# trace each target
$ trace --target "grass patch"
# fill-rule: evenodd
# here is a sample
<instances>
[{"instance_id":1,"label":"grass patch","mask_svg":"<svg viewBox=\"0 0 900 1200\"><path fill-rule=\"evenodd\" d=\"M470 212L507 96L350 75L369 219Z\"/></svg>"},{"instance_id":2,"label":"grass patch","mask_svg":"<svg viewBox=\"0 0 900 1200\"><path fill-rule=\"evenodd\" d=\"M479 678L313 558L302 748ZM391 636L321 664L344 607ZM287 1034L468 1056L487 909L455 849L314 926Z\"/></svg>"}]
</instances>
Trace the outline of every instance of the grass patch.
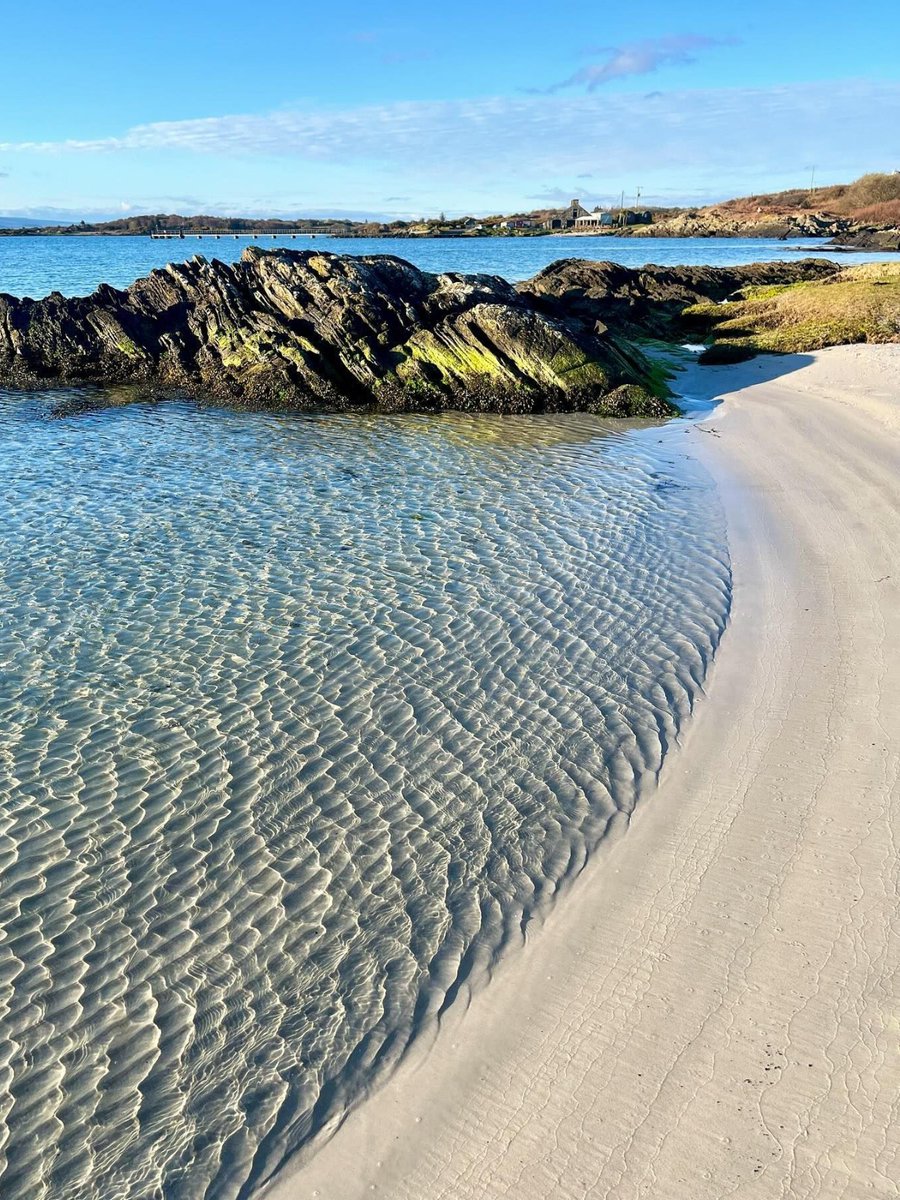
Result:
<instances>
[{"instance_id":1,"label":"grass patch","mask_svg":"<svg viewBox=\"0 0 900 1200\"><path fill-rule=\"evenodd\" d=\"M709 340L708 350L700 357L703 362L736 362L758 353L801 353L840 344L900 342L900 264L867 264L849 269L827 279L784 286L747 289L739 298L724 304L697 304L684 311L685 320Z\"/></svg>"}]
</instances>

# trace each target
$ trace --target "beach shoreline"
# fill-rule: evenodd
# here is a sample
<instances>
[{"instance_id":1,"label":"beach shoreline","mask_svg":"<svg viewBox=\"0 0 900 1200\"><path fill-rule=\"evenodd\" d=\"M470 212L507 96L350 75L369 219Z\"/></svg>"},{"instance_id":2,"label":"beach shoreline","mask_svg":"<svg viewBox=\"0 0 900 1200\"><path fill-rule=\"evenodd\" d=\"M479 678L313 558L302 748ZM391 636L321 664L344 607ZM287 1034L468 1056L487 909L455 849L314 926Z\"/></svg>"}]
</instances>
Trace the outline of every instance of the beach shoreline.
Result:
<instances>
[{"instance_id":1,"label":"beach shoreline","mask_svg":"<svg viewBox=\"0 0 900 1200\"><path fill-rule=\"evenodd\" d=\"M718 368L692 368L679 382L685 394L726 397L710 419L684 426L684 438L718 482L728 517L735 586L732 620L681 748L667 762L658 792L640 806L627 835L606 845L522 948L503 960L491 985L450 1009L435 1037L422 1039L387 1084L359 1106L314 1156L294 1159L262 1194L269 1200L353 1200L374 1193L399 1200L649 1196L675 1200L718 1200L722 1195L841 1197L897 1195L899 1051L891 973L900 965L896 926L900 719L900 551L896 539L900 469L900 346L851 346Z\"/></svg>"}]
</instances>

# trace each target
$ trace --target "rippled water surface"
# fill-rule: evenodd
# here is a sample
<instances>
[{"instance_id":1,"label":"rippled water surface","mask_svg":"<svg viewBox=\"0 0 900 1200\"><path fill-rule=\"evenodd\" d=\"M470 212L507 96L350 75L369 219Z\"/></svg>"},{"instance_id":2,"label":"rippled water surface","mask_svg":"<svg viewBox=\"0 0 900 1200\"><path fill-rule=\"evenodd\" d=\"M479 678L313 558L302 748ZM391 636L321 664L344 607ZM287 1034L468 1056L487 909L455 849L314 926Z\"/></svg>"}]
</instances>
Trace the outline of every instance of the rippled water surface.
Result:
<instances>
[{"instance_id":1,"label":"rippled water surface","mask_svg":"<svg viewBox=\"0 0 900 1200\"><path fill-rule=\"evenodd\" d=\"M345 254L395 254L426 270L496 274L515 281L531 277L553 261L567 257L610 260L634 267L645 263L727 265L780 260L795 261L804 256L830 257L846 265L856 262L884 260L884 253L836 253L820 239L798 239L790 243L770 239L630 238L555 235L538 237L429 239L345 239L320 236L313 238L261 238L254 243L266 248L315 249ZM145 236L106 237L88 236L41 236L31 237L0 237L0 292L41 297L56 289L67 295L87 294L103 282L123 288L153 268L198 254L233 262L250 242L249 238L189 236L182 240L155 240Z\"/></svg>"},{"instance_id":2,"label":"rippled water surface","mask_svg":"<svg viewBox=\"0 0 900 1200\"><path fill-rule=\"evenodd\" d=\"M198 408L184 400L93 409L67 394L0 395L0 708L0 1195L18 1200L227 1200L245 1195L380 1068L391 1065L412 1033L521 930L522 916L548 900L654 774L690 708L726 619L730 577L721 515L712 485L683 454L684 425L619 427L586 417L276 417Z\"/></svg>"}]
</instances>

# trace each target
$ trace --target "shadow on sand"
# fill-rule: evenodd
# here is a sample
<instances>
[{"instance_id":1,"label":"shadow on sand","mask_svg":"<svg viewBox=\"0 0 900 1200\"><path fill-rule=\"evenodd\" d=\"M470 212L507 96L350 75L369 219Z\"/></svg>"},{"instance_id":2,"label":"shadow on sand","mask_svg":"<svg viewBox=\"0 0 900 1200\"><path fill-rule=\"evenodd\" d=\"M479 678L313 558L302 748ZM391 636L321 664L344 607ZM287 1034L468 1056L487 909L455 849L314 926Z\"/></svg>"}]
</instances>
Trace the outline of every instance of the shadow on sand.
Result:
<instances>
[{"instance_id":1,"label":"shadow on sand","mask_svg":"<svg viewBox=\"0 0 900 1200\"><path fill-rule=\"evenodd\" d=\"M695 360L678 362L678 371L672 381L672 388L685 415L694 416L713 405L726 394L737 392L758 384L771 382L810 366L816 360L811 353L763 354L742 362L717 365L702 365Z\"/></svg>"}]
</instances>

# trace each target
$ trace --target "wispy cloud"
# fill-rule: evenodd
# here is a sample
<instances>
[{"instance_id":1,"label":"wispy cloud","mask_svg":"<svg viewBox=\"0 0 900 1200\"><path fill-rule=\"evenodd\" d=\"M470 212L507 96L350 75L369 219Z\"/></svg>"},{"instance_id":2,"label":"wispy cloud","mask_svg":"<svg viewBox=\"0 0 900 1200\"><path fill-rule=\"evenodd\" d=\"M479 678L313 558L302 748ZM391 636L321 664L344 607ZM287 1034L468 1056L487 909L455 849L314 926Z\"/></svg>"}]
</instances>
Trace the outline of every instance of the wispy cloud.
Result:
<instances>
[{"instance_id":1,"label":"wispy cloud","mask_svg":"<svg viewBox=\"0 0 900 1200\"><path fill-rule=\"evenodd\" d=\"M563 80L542 89L530 89L536 94L552 94L566 89L582 87L591 92L606 84L619 79L650 74L665 66L685 66L695 62L699 52L736 43L734 38L719 38L693 34L675 34L632 42L616 47L598 47L590 49L585 53L602 56L598 60L585 65Z\"/></svg>"},{"instance_id":2,"label":"wispy cloud","mask_svg":"<svg viewBox=\"0 0 900 1200\"><path fill-rule=\"evenodd\" d=\"M337 110L280 110L266 114L238 114L144 124L102 138L0 143L0 154L116 154L165 150L218 155L277 155L308 160L347 161L370 157L380 163L426 161L454 166L456 154L476 152L481 170L485 159L523 163L523 153L530 153L529 167L556 163L562 154L579 158L578 172L594 171L613 162L645 161L650 147L658 161L673 163L701 157L711 164L737 157L750 163L780 157L783 147L810 144L833 146L843 137L862 135L866 142L883 142L886 160L897 158L900 82L848 81L817 84L687 91L648 96L629 93L560 97L549 101L526 97L430 102L402 102Z\"/></svg>"},{"instance_id":3,"label":"wispy cloud","mask_svg":"<svg viewBox=\"0 0 900 1200\"><path fill-rule=\"evenodd\" d=\"M755 190L761 181L787 187L801 163L831 164L838 176L891 166L900 159L900 82L852 80L776 87L693 90L655 95L617 92L546 97L507 97L439 102L409 102L331 110L298 108L265 114L241 114L144 124L100 138L0 144L7 165L13 155L38 158L63 189L67 178L62 158L90 157L90 179L105 180L112 192L125 161L181 181L179 191L201 198L211 173L202 160L213 155L218 188L238 189L250 175L243 161L254 155L282 161L281 174L312 203L324 203L325 193L346 192L353 205L366 205L398 193L411 197L410 204L452 208L454 195L465 208L522 197L591 174L603 194L640 183L646 194L670 188L686 199L713 189L723 197L735 188Z\"/></svg>"}]
</instances>

